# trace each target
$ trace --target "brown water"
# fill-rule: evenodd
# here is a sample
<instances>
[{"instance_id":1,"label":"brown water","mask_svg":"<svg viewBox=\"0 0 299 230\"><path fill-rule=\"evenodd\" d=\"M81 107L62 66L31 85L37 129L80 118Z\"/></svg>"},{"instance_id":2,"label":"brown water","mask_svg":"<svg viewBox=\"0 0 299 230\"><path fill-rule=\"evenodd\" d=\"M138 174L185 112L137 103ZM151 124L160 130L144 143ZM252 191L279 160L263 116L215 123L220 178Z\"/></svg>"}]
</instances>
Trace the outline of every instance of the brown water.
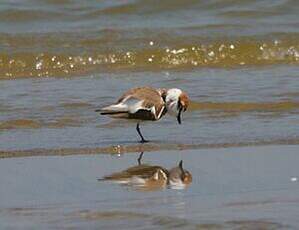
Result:
<instances>
[{"instance_id":1,"label":"brown water","mask_svg":"<svg viewBox=\"0 0 299 230\"><path fill-rule=\"evenodd\" d=\"M207 67L241 68L245 66L261 67L275 64L298 65L299 61L298 13L299 9L299 4L296 0L280 1L267 0L263 1L191 1L153 1L90 1L82 3L82 1L52 1L16 0L2 3L0 7L0 79L9 79L35 77L69 77L96 74L100 72L137 71L185 70L200 69Z\"/></svg>"},{"instance_id":2,"label":"brown water","mask_svg":"<svg viewBox=\"0 0 299 230\"><path fill-rule=\"evenodd\" d=\"M201 174L193 163L206 161L195 154L205 151L218 152L220 148L226 148L225 153L234 152L234 147L250 146L254 159L267 165L266 157L272 158L272 151L267 155L254 146L269 145L283 153L292 145L297 146L299 142L299 16L299 2L294 0L276 1L272 0L256 1L222 1L218 0L202 1L124 1L15 0L1 2L0 7L0 158L12 157L14 159L2 159L0 163L11 162L12 167L22 174L22 168L17 162L27 161L21 157L35 156L27 160L39 161L39 156L46 156L42 161L51 176L51 169L62 170L63 166L55 168L50 156L76 155L79 170L83 175L89 164L81 168L79 163L83 162L87 154L112 154L154 152L155 160L163 159L160 152L174 154L171 164L165 159L163 167L172 166L182 158L191 165L191 173L195 178ZM217 213L211 212L204 216L206 208L216 209L226 199L218 188L205 183L208 192L216 191L216 201L199 208L210 197L194 198L187 192L181 200L199 211L189 219L179 211L169 215L162 213L164 217L159 220L160 205L153 207L152 212L136 215L140 212L131 206L127 209L118 208L119 203L113 201L113 197L122 194L123 188L116 186L106 204L107 211L90 208L89 204L93 204L96 195L92 193L92 199L81 201L75 209L63 206L70 191L86 197L89 193L83 187L98 188L99 184L81 183L76 187L76 178L72 177L68 186L75 186L75 190L66 189L47 192L47 182L40 188L48 197L61 197L57 209L65 214L67 220L79 219L90 220L105 218L111 220L106 226L117 226L118 221L137 217L137 223L132 227L128 221L126 228L135 227L141 222L153 227L157 223L169 227L173 221L180 226L185 224L186 228L198 227L196 220L200 215L209 228L224 228L262 226L281 229L283 224L288 224L288 220L273 215L258 215L265 213L267 205L254 214L255 208L234 218L237 211L223 208L223 212L230 211L217 223ZM134 122L125 122L99 116L94 110L115 101L117 97L129 88L142 85L170 88L175 87L185 89L192 101L189 109L183 116L182 125L178 125L174 118L166 116L160 121L141 123L142 134L152 142L144 145L139 144ZM4 172L12 168L2 168L1 184L11 184L7 191L1 191L12 195L2 201L7 201L5 208L0 210L0 216L4 214L7 223L16 216L33 215L33 223L41 222L45 203L47 221L57 218L47 206L56 203L50 199L45 202L30 195L34 193L34 182L27 181L29 188L15 179L13 171L7 176ZM263 202L270 200L277 204L282 200L291 217L294 212L292 201L298 198L288 198L288 190L278 194L279 199L272 198L277 192L272 185L276 183L273 179L267 184ZM117 161L113 158L108 161L98 161L98 166L108 170L99 172L98 178L129 167L126 160ZM234 163L224 164L225 179L229 179L229 168L240 163L241 158ZM30 180L42 170L37 163L31 166ZM61 179L60 186L66 181L65 175L75 170L70 166L65 173L53 176ZM288 166L298 159L290 157L285 163L283 169L287 173ZM150 203L146 196L138 194L140 201L145 206ZM195 182L190 187L191 191L200 191L201 185ZM17 199L19 195L12 192L17 186L25 192ZM244 177L239 177L236 169L236 180L246 180L246 173L254 173L249 170L244 173ZM242 183L235 183L237 194L243 191ZM214 163L209 163L206 171L214 173ZM100 185L102 192L110 191L111 186ZM250 199L246 196L237 200L239 205ZM89 179L96 183L96 174L88 174ZM258 178L263 175L263 166L260 164L260 174L253 174ZM252 197L255 203L259 195L253 192ZM106 167L116 163L116 167L112 171ZM214 179L216 186L222 183L220 178ZM166 189L161 196L168 196L171 191ZM176 200L179 195L175 193L170 201ZM78 221L77 225L85 227L85 223ZM235 181L229 181L228 187L233 186ZM273 162L273 170L280 167ZM292 171L293 176L298 176L297 171ZM175 202L176 207L180 208L181 203ZM28 200L28 207L22 202ZM35 203L38 210L35 216ZM290 222L297 224L292 218Z\"/></svg>"}]
</instances>

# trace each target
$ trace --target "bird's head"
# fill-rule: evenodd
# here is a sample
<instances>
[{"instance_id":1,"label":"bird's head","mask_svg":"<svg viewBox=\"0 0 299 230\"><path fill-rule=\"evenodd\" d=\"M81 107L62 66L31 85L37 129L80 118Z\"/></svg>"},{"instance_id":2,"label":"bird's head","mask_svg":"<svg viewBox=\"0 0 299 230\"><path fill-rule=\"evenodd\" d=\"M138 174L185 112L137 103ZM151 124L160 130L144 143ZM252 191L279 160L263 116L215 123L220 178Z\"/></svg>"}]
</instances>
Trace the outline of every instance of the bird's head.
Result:
<instances>
[{"instance_id":1,"label":"bird's head","mask_svg":"<svg viewBox=\"0 0 299 230\"><path fill-rule=\"evenodd\" d=\"M181 160L177 166L173 168L169 171L169 184L174 188L183 188L192 183L192 177L191 173L187 170L183 168L183 161Z\"/></svg>"},{"instance_id":2,"label":"bird's head","mask_svg":"<svg viewBox=\"0 0 299 230\"><path fill-rule=\"evenodd\" d=\"M167 90L165 100L167 112L171 115L176 116L179 124L181 124L181 114L187 110L189 103L189 98L187 94L181 90L176 88L172 88L172 89Z\"/></svg>"}]
</instances>

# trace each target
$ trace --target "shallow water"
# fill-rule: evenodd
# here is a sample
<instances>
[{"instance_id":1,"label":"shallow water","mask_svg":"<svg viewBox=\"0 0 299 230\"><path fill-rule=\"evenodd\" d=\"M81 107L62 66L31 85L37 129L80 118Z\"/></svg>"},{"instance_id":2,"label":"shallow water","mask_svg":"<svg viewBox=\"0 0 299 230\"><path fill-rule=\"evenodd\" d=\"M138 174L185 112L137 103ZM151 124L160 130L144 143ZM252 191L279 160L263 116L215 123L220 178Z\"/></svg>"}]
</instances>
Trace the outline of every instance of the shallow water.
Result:
<instances>
[{"instance_id":1,"label":"shallow water","mask_svg":"<svg viewBox=\"0 0 299 230\"><path fill-rule=\"evenodd\" d=\"M207 1L165 1L161 2L145 1L90 1L83 3L79 1L42 1L28 0L22 1L2 1L0 11L0 79L9 79L35 77L69 77L95 74L99 72L132 71L156 71L167 70L200 69L204 67L239 68L245 66L266 66L274 64L298 65L299 60L298 17L299 4L296 0L278 1L269 0L261 1L228 1L224 2L219 0Z\"/></svg>"},{"instance_id":2,"label":"shallow water","mask_svg":"<svg viewBox=\"0 0 299 230\"><path fill-rule=\"evenodd\" d=\"M16 150L41 148L45 149L54 148L89 148L137 144L139 138L136 131L134 122L125 122L104 117L94 112L95 109L114 102L121 93L130 87L142 85L151 85L157 87L179 87L187 91L193 102L188 110L183 116L182 125L178 125L175 118L166 116L157 122L146 122L140 126L145 136L155 144L163 143L170 144L232 144L269 141L274 143L283 140L299 140L298 119L299 108L298 99L299 82L297 78L298 68L279 66L265 69L204 69L200 71L182 72L146 72L123 74L99 74L93 77L84 77L72 79L27 79L11 81L1 81L0 92L1 96L0 133L1 139L0 150Z\"/></svg>"},{"instance_id":3,"label":"shallow water","mask_svg":"<svg viewBox=\"0 0 299 230\"><path fill-rule=\"evenodd\" d=\"M166 228L192 229L196 228L213 229L295 229L298 225L298 194L299 94L298 67L299 61L299 2L294 0L278 1L269 0L261 1L222 1L218 0L202 1L123 1L16 0L0 2L0 160L0 228L29 229L40 227L47 229L118 228L121 223L124 229L139 229L142 225L147 229ZM193 100L187 112L183 114L182 125L178 125L175 118L166 116L157 122L146 122L141 124L142 134L152 142L141 145L133 122L115 120L98 115L94 110L114 102L126 89L143 85L167 88L175 87L184 89ZM163 189L155 192L142 192L130 187L96 180L135 165L140 151L145 151L144 162L170 169L183 159L184 165L193 175L193 183L184 190Z\"/></svg>"},{"instance_id":4,"label":"shallow water","mask_svg":"<svg viewBox=\"0 0 299 230\"><path fill-rule=\"evenodd\" d=\"M112 121L95 113L95 109L111 103L128 88L143 85L168 88L177 87L184 89L190 96L193 102L184 117L182 126L178 126L173 118L166 117L158 123L146 123L141 126L146 137L155 143L178 144L230 144L261 142L282 143L299 139L298 122L299 103L298 60L298 1L291 1L209 1L165 1L155 4L150 1L89 1L84 4L80 1L30 0L22 1L3 1L0 7L0 80L0 150L8 150L66 148L93 148L120 145L135 144L137 139L134 123Z\"/></svg>"},{"instance_id":5,"label":"shallow water","mask_svg":"<svg viewBox=\"0 0 299 230\"><path fill-rule=\"evenodd\" d=\"M164 189L153 192L144 192L112 183L96 180L104 176L124 169L136 165L138 154L126 154L119 157L115 155L102 155L55 157L41 157L9 159L1 159L0 164L0 177L1 183L6 185L0 187L0 228L18 228L27 229L39 227L46 229L61 228L115 228L121 223L123 229L140 229L141 225L148 229L164 228L179 229L209 228L213 229L250 228L272 229L293 228L299 224L298 219L298 181L293 180L299 176L298 165L298 146L269 146L260 147L228 148L174 151L145 152L143 158L144 163L159 165L168 168L173 167L183 158L185 168L192 173L193 181L187 189L181 190Z\"/></svg>"}]
</instances>

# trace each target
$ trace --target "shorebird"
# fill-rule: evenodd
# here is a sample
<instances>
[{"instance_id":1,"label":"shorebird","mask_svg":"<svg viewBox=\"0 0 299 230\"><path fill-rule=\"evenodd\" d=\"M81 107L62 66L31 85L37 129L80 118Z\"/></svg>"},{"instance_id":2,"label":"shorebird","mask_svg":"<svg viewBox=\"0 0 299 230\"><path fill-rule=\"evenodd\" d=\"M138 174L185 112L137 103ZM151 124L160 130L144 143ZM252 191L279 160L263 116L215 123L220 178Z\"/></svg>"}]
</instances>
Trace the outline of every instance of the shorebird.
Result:
<instances>
[{"instance_id":1,"label":"shorebird","mask_svg":"<svg viewBox=\"0 0 299 230\"><path fill-rule=\"evenodd\" d=\"M160 88L162 89L157 89L150 87L146 86L142 87L133 88L124 93L114 104L113 104L94 111L99 112L102 115L108 115L114 118L118 118L133 119L137 120L136 129L141 139L141 143L147 142L143 136L140 130L140 121L150 120L155 121L160 119L167 113L171 115L176 116L179 124L181 124L181 116L182 112L185 112L189 104L189 98L187 94L180 89L174 88L168 89Z\"/></svg>"},{"instance_id":2,"label":"shorebird","mask_svg":"<svg viewBox=\"0 0 299 230\"><path fill-rule=\"evenodd\" d=\"M183 168L183 161L181 160L177 166L169 170L168 170L161 166L153 165L142 164L141 159L143 155L143 151L139 157L137 166L129 167L128 169L105 176L101 179L97 179L100 181L107 181L105 180L113 181L120 184L130 186L139 190L144 191L151 191L156 190L163 189L167 187L174 189L182 189L187 187L192 181L192 176L190 172Z\"/></svg>"}]
</instances>

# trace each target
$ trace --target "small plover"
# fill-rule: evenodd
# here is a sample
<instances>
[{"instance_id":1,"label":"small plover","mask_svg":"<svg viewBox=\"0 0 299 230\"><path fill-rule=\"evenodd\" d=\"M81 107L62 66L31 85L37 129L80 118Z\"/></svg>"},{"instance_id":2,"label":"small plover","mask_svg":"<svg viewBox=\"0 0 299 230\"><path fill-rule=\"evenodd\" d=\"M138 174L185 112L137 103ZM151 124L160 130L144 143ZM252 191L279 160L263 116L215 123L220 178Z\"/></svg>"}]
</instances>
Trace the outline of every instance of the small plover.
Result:
<instances>
[{"instance_id":1,"label":"small plover","mask_svg":"<svg viewBox=\"0 0 299 230\"><path fill-rule=\"evenodd\" d=\"M139 125L140 121L149 120L154 121L158 120L162 117L167 113L171 115L176 116L178 123L181 124L181 116L182 112L185 112L189 104L189 98L187 94L180 89L175 88L167 89L157 89L148 86L133 88L124 93L114 104L99 109L95 111L100 113L102 115L108 115L114 118L134 119L138 121L137 124L136 129L141 139L141 142L147 142L144 138L140 130Z\"/></svg>"}]
</instances>

